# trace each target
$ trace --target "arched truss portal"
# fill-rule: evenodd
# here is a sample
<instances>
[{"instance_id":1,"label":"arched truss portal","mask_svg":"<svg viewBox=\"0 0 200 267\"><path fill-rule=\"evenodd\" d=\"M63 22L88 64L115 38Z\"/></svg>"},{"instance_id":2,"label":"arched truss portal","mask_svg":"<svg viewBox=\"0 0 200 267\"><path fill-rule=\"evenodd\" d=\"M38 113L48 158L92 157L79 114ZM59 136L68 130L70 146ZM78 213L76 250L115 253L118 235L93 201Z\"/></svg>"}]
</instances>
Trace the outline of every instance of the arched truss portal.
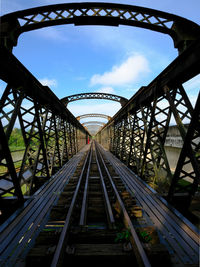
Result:
<instances>
[{"instance_id":1,"label":"arched truss portal","mask_svg":"<svg viewBox=\"0 0 200 267\"><path fill-rule=\"evenodd\" d=\"M198 25L188 20L178 16L152 9L137 6L109 3L99 3L95 2L87 3L73 3L52 5L33 8L12 13L2 16L1 21L1 35L4 39L4 44L11 47L17 44L17 38L21 33L49 26L65 24L86 25L106 25L113 26L126 25L144 28L170 35L173 39L175 46L180 51L184 50L187 42L196 39L200 32Z\"/></svg>"},{"instance_id":2,"label":"arched truss portal","mask_svg":"<svg viewBox=\"0 0 200 267\"><path fill-rule=\"evenodd\" d=\"M66 97L60 100L66 105L70 102L79 100L88 99L103 99L115 101L120 102L120 103L122 106L126 104L128 101L129 100L125 98L120 96L106 93L80 93L82 94L77 94Z\"/></svg>"},{"instance_id":3,"label":"arched truss portal","mask_svg":"<svg viewBox=\"0 0 200 267\"><path fill-rule=\"evenodd\" d=\"M104 114L92 113L90 114L84 114L76 117L76 119L80 121L80 119L82 119L90 117L97 117L104 118L108 120L112 119L111 118L110 116Z\"/></svg>"},{"instance_id":4,"label":"arched truss portal","mask_svg":"<svg viewBox=\"0 0 200 267\"><path fill-rule=\"evenodd\" d=\"M97 125L104 126L105 124L105 123L98 121L90 121L82 123L82 125L87 127L89 125Z\"/></svg>"},{"instance_id":5,"label":"arched truss portal","mask_svg":"<svg viewBox=\"0 0 200 267\"><path fill-rule=\"evenodd\" d=\"M96 135L102 127L98 125L90 125L84 128L91 134L89 135Z\"/></svg>"},{"instance_id":6,"label":"arched truss portal","mask_svg":"<svg viewBox=\"0 0 200 267\"><path fill-rule=\"evenodd\" d=\"M103 127L99 125L88 125L84 127L91 133L91 131L96 132L98 131Z\"/></svg>"}]
</instances>

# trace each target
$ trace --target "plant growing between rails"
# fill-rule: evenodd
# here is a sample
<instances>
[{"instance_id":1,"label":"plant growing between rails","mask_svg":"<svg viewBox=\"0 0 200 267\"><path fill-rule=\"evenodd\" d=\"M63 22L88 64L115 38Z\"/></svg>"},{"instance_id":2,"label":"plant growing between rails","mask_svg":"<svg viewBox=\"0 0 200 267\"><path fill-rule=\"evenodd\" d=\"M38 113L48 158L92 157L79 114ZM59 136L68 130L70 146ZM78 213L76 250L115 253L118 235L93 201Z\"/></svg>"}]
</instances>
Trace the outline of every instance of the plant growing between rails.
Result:
<instances>
[{"instance_id":1,"label":"plant growing between rails","mask_svg":"<svg viewBox=\"0 0 200 267\"><path fill-rule=\"evenodd\" d=\"M114 241L117 243L118 242L123 243L127 243L131 240L130 239L131 234L129 229L124 229L123 231L116 234L116 237Z\"/></svg>"},{"instance_id":2,"label":"plant growing between rails","mask_svg":"<svg viewBox=\"0 0 200 267\"><path fill-rule=\"evenodd\" d=\"M118 222L116 226L116 227L118 231L116 234L116 236L114 240L114 242L119 243L128 243L130 241L131 233L129 228L127 229L126 227L125 229L123 223L119 222Z\"/></svg>"},{"instance_id":3,"label":"plant growing between rails","mask_svg":"<svg viewBox=\"0 0 200 267\"><path fill-rule=\"evenodd\" d=\"M152 239L152 238L149 233L148 233L144 230L145 231L140 231L137 229L136 231L140 240L144 243L149 243Z\"/></svg>"}]
</instances>

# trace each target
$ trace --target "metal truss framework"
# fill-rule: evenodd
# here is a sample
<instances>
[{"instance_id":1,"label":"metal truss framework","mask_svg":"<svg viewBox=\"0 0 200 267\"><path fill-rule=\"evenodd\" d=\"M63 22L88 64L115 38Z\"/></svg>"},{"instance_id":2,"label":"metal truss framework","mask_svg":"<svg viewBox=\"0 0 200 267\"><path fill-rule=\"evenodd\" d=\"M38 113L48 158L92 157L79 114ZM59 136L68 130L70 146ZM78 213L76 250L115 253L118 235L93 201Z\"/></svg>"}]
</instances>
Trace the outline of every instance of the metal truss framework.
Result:
<instances>
[{"instance_id":1,"label":"metal truss framework","mask_svg":"<svg viewBox=\"0 0 200 267\"><path fill-rule=\"evenodd\" d=\"M16 12L5 15L1 18L1 38L3 38L4 46L12 49L13 46L17 44L17 40L19 35L24 32L45 27L64 24L87 25L108 25L113 26L126 25L140 27L167 34L171 36L174 42L174 46L181 52L185 49L190 42L196 39L196 37L199 33L199 29L198 25L188 20L178 16L152 9L135 6L111 3L91 3L75 3L52 5L39 7Z\"/></svg>"},{"instance_id":2,"label":"metal truss framework","mask_svg":"<svg viewBox=\"0 0 200 267\"><path fill-rule=\"evenodd\" d=\"M95 136L97 133L102 127L103 126L97 125L88 125L84 127L86 128L85 129L93 136Z\"/></svg>"},{"instance_id":3,"label":"metal truss framework","mask_svg":"<svg viewBox=\"0 0 200 267\"><path fill-rule=\"evenodd\" d=\"M95 135L106 123L98 121L90 121L86 122L82 123L82 124L88 131L89 132L91 133L89 134Z\"/></svg>"},{"instance_id":4,"label":"metal truss framework","mask_svg":"<svg viewBox=\"0 0 200 267\"><path fill-rule=\"evenodd\" d=\"M96 135L96 133L107 123L104 123L100 121L89 121L91 122L86 122L82 123L82 124L91 135ZM107 119L108 121L112 118L110 116L103 114L92 113L90 114L84 114L77 117L76 118L79 122L82 119L90 117L101 118Z\"/></svg>"},{"instance_id":5,"label":"metal truss framework","mask_svg":"<svg viewBox=\"0 0 200 267\"><path fill-rule=\"evenodd\" d=\"M89 114L84 114L76 117L76 119L80 121L82 119L90 117L103 118L107 119L108 121L112 118L110 116L103 114L96 113L93 113Z\"/></svg>"},{"instance_id":6,"label":"metal truss framework","mask_svg":"<svg viewBox=\"0 0 200 267\"><path fill-rule=\"evenodd\" d=\"M197 101L195 107L193 107L182 84L193 77L200 73L200 40L195 42L175 60L156 78L146 87L142 87L129 101L97 134L97 139L103 146L107 148L144 180L151 183L159 183L163 179L165 190L168 185L168 201L176 203L175 194L182 192L187 193L188 197L188 207L194 194L197 190L200 180L200 93L197 97ZM183 141L183 144L175 171L171 170L165 149L165 142L168 130L171 122L176 125ZM181 182L184 178L188 178L193 182L183 189ZM186 128L184 124L190 125Z\"/></svg>"},{"instance_id":7,"label":"metal truss framework","mask_svg":"<svg viewBox=\"0 0 200 267\"><path fill-rule=\"evenodd\" d=\"M99 141L105 146L109 146L110 150L145 180L156 179L162 174L169 182L169 190L168 199L173 202L175 193L180 191L180 180L190 176L193 182L187 189L189 203L197 188L200 176L199 165L200 161L199 142L200 131L199 98L194 109L182 85L186 81L199 73L200 67L200 26L184 18L163 12L146 8L127 5L107 3L88 3L77 3L54 5L29 9L9 14L1 17L1 27L0 32L1 44L0 51L1 55L0 78L7 84L0 103L1 120L0 125L0 165L3 169L0 178L0 195L10 194L16 196L21 202L23 198L21 183L26 184L28 188L27 192L32 193L47 179L73 155L85 144L89 134L85 129L64 106L70 101L69 97L59 100L48 87L42 86L33 76L11 53L13 46L17 45L18 36L24 32L45 27L64 24L87 25L108 25L112 26L125 25L140 27L167 34L172 37L175 46L181 55L147 87L143 87L129 100L115 95L95 93L82 94L70 96L72 101L83 99L100 98L121 102L122 109L106 124L98 134ZM171 171L165 151L164 144L172 116L174 118L184 143L175 172ZM15 125L19 125L23 139L25 149L22 160L17 168L10 150L11 135ZM189 173L184 167L190 163L192 169ZM189 123L188 129L183 126L185 122ZM9 185L7 189L5 184Z\"/></svg>"},{"instance_id":8,"label":"metal truss framework","mask_svg":"<svg viewBox=\"0 0 200 267\"><path fill-rule=\"evenodd\" d=\"M0 132L1 136L0 143L0 165L1 169L0 178L0 196L10 195L16 196L20 201L24 200L21 186L24 185L27 194L31 195L73 156L85 145L89 134L85 129L78 121L66 108L47 86L42 86L38 80L5 48L1 47L1 55L0 78L6 82L6 87L0 102ZM13 157L17 151L11 151L12 143L12 134L15 127L19 128L23 144L21 159L16 161Z\"/></svg>"},{"instance_id":9,"label":"metal truss framework","mask_svg":"<svg viewBox=\"0 0 200 267\"><path fill-rule=\"evenodd\" d=\"M122 105L121 106L125 105L128 101L129 100L125 98L120 96L106 93L95 93L91 92L93 93L85 93L77 94L65 97L60 100L67 106L68 103L71 102L79 100L90 99L102 99L114 101L118 102Z\"/></svg>"}]
</instances>

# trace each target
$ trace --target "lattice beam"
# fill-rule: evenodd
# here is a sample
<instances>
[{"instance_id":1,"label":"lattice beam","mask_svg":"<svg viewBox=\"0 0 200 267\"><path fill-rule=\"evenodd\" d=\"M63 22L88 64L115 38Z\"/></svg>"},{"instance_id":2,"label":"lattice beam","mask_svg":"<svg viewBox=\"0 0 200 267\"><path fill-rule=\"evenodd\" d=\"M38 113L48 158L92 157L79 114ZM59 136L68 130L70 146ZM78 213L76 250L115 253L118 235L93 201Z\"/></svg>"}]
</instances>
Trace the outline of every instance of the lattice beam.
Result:
<instances>
[{"instance_id":1,"label":"lattice beam","mask_svg":"<svg viewBox=\"0 0 200 267\"><path fill-rule=\"evenodd\" d=\"M167 34L173 38L175 47L179 49L179 53L183 51L191 41L196 40L200 34L199 26L192 22L179 16L174 15L156 10L142 7L111 3L91 3L74 3L53 5L38 7L20 11L5 15L1 19L1 36L3 39L4 45L12 49L12 46L17 44L17 38L21 33L44 27L63 24L88 25L108 25L112 26L125 25L140 27Z\"/></svg>"},{"instance_id":2,"label":"lattice beam","mask_svg":"<svg viewBox=\"0 0 200 267\"><path fill-rule=\"evenodd\" d=\"M4 92L0 101L0 129L1 133L0 144L0 197L11 196L16 197L19 201L23 201L23 194L31 195L59 169L79 150L86 144L89 134L86 130L53 93L48 87L43 87L30 72L6 49L3 46L0 50L1 54L0 78L7 84ZM20 136L21 147L19 152L12 143L16 131ZM17 152L21 155L16 159Z\"/></svg>"},{"instance_id":3,"label":"lattice beam","mask_svg":"<svg viewBox=\"0 0 200 267\"><path fill-rule=\"evenodd\" d=\"M112 119L111 118L110 116L103 114L96 113L93 113L89 114L84 114L76 117L76 119L80 121L82 119L90 117L99 117L97 118L101 117L99 118L104 118L108 120Z\"/></svg>"},{"instance_id":4,"label":"lattice beam","mask_svg":"<svg viewBox=\"0 0 200 267\"><path fill-rule=\"evenodd\" d=\"M105 124L105 123L98 121L90 121L82 123L83 126L92 125L97 125L104 126Z\"/></svg>"},{"instance_id":5,"label":"lattice beam","mask_svg":"<svg viewBox=\"0 0 200 267\"><path fill-rule=\"evenodd\" d=\"M125 98L120 96L106 93L80 93L82 94L77 94L65 97L60 100L67 106L68 103L71 102L80 100L89 99L102 99L114 101L119 102L122 106L126 104L128 101L129 100Z\"/></svg>"},{"instance_id":6,"label":"lattice beam","mask_svg":"<svg viewBox=\"0 0 200 267\"><path fill-rule=\"evenodd\" d=\"M169 201L176 202L175 194L184 192L188 197L187 205L189 205L199 185L200 169L200 108L200 97L199 95L194 109L182 85L186 80L191 78L200 73L200 41L197 41L173 62L157 77L147 86L140 89L129 101L97 134L97 138L106 147L110 147L111 152L113 153L143 179L148 183L154 187L159 186L160 193L167 193ZM172 167L166 151L165 144L170 127L170 123L176 128L183 145L180 149L180 156L177 165ZM186 179L192 182L187 186L182 186L181 181ZM106 141L110 139L109 145Z\"/></svg>"}]
</instances>

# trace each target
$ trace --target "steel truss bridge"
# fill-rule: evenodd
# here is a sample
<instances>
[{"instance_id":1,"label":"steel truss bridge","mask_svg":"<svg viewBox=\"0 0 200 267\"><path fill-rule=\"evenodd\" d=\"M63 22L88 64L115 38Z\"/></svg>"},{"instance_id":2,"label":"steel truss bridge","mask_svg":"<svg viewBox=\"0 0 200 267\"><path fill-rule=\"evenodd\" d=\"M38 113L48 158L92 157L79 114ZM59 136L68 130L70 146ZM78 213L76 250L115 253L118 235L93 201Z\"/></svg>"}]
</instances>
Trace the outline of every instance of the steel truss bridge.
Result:
<instances>
[{"instance_id":1,"label":"steel truss bridge","mask_svg":"<svg viewBox=\"0 0 200 267\"><path fill-rule=\"evenodd\" d=\"M90 134L79 121L80 117L76 119L66 106L71 101L94 98L99 99L107 99L120 102L122 107L100 130L96 136L96 140L130 168L141 179L145 182L156 180L162 175L168 184L167 193L167 200L175 206L177 193L184 193L186 199L184 208L189 207L193 197L198 189L200 177L200 93L194 107L182 85L200 73L200 26L191 21L178 16L155 10L141 7L120 4L106 3L71 3L39 7L20 11L5 15L1 17L0 36L1 40L0 51L1 56L0 77L6 84L4 92L0 101L0 165L1 169L0 178L0 192L1 214L6 217L8 212L14 211L30 196L51 180L58 171L85 146ZM96 93L87 93L68 96L60 100L47 86L43 86L34 76L12 53L13 46L17 45L18 37L25 32L37 29L62 24L87 25L102 25L115 26L124 25L144 28L169 35L173 40L175 46L178 50L179 56L148 85L139 89L129 100L115 95ZM172 117L173 117L183 143L176 168L172 172L164 147L166 138ZM24 145L22 158L18 162L14 161L13 152L10 148L11 136L16 122L19 126ZM191 184L183 189L180 182L186 178L190 178ZM6 195L15 200L11 209L7 204ZM190 170L185 169L186 165L190 165Z\"/></svg>"}]
</instances>

